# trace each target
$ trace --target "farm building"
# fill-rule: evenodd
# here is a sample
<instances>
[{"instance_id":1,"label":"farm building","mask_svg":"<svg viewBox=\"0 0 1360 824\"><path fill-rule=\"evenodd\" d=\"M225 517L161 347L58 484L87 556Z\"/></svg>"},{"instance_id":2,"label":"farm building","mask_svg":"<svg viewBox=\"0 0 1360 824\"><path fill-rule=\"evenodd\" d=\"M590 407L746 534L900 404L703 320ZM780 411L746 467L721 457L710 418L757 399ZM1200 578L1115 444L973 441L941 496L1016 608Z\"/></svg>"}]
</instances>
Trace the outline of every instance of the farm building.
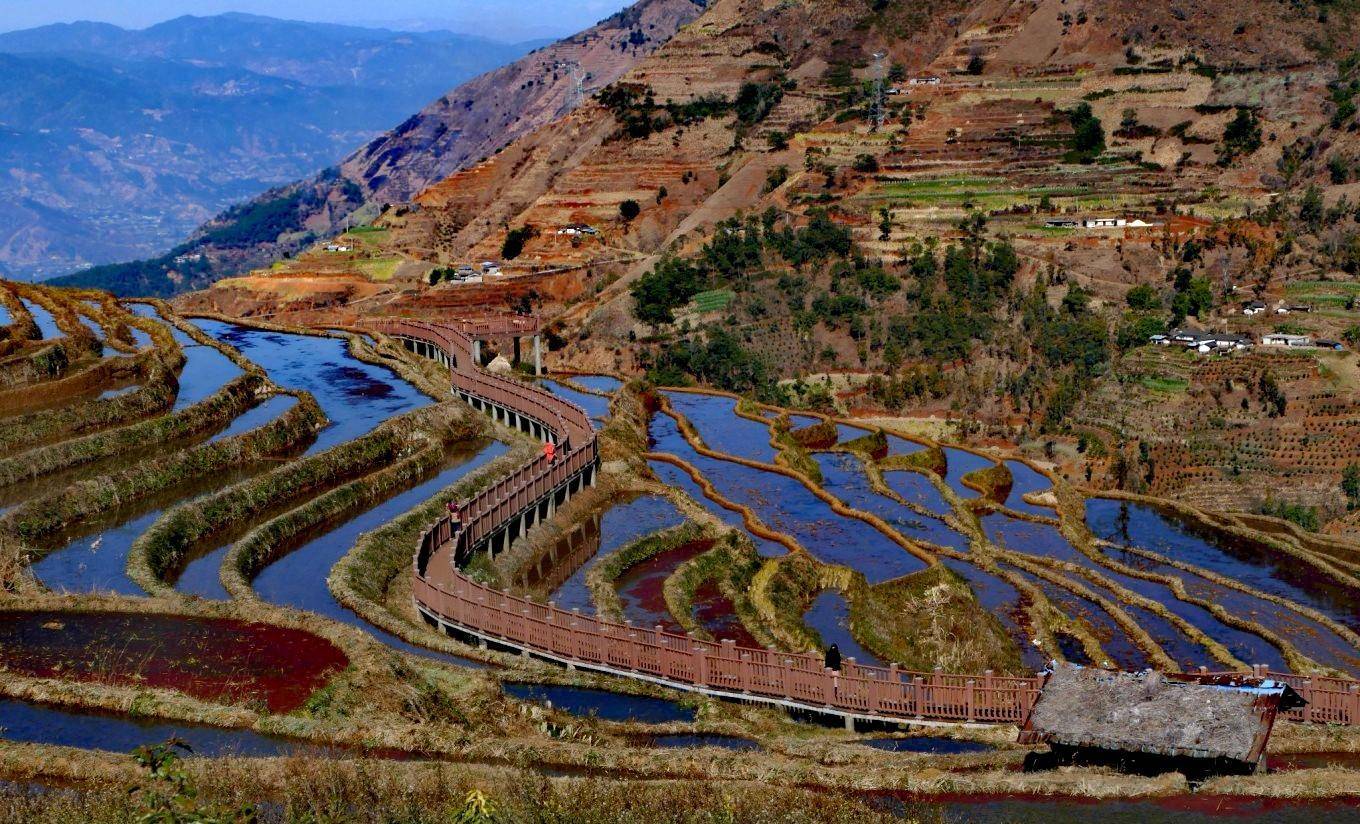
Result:
<instances>
[{"instance_id":1,"label":"farm building","mask_svg":"<svg viewBox=\"0 0 1360 824\"><path fill-rule=\"evenodd\" d=\"M1261 763L1277 713L1303 706L1303 699L1287 685L1273 680L1238 674L1214 675L1180 675L1150 671L1130 673L1054 663L1021 732L1021 743L1049 743L1055 763L1097 763L1148 771L1181 771L1186 773L1249 772Z\"/></svg>"},{"instance_id":2,"label":"farm building","mask_svg":"<svg viewBox=\"0 0 1360 824\"><path fill-rule=\"evenodd\" d=\"M1313 342L1310 336L1280 333L1270 333L1262 336L1261 341L1262 345L1267 346L1308 347L1313 346Z\"/></svg>"},{"instance_id":3,"label":"farm building","mask_svg":"<svg viewBox=\"0 0 1360 824\"><path fill-rule=\"evenodd\" d=\"M1250 316L1261 313L1267 308L1265 303L1258 300L1244 303L1242 309L1242 314Z\"/></svg>"}]
</instances>

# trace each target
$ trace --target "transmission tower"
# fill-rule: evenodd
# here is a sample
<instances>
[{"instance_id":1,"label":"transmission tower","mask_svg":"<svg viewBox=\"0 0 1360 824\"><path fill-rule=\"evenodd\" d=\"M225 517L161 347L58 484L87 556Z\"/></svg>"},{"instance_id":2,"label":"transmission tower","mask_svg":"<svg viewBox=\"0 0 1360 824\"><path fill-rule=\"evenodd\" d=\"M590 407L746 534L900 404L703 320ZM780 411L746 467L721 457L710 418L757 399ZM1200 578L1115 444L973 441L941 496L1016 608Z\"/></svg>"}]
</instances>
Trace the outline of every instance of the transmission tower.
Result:
<instances>
[{"instance_id":1,"label":"transmission tower","mask_svg":"<svg viewBox=\"0 0 1360 824\"><path fill-rule=\"evenodd\" d=\"M887 55L883 52L876 52L872 55L874 60L872 72L873 81L872 92L871 118L873 131L878 131L882 129L884 118L884 81L885 77L884 62Z\"/></svg>"},{"instance_id":2,"label":"transmission tower","mask_svg":"<svg viewBox=\"0 0 1360 824\"><path fill-rule=\"evenodd\" d=\"M581 65L575 61L560 61L554 64L554 70L560 69L570 72L572 84L569 89L559 114L564 114L571 111L581 104L584 98L584 82L586 78L586 73Z\"/></svg>"}]
</instances>

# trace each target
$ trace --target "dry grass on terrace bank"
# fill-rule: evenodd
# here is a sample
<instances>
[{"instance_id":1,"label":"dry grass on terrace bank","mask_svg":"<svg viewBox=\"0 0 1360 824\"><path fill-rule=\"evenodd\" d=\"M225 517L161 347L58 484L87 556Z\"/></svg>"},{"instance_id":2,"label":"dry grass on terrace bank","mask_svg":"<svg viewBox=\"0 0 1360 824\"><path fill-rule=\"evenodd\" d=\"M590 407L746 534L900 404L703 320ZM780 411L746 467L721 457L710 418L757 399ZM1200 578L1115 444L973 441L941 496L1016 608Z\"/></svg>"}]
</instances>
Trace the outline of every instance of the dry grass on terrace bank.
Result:
<instances>
[{"instance_id":1,"label":"dry grass on terrace bank","mask_svg":"<svg viewBox=\"0 0 1360 824\"><path fill-rule=\"evenodd\" d=\"M632 781L602 778L549 778L529 770L449 764L397 764L371 761L331 762L294 758L264 762L234 759L208 764L183 761L183 769L200 796L194 803L201 809L234 810L263 803L265 810L291 821L406 822L413 824L477 821L591 824L725 824L736 821L758 824L821 822L832 824L873 824L895 820L859 799L810 790L765 787L758 783L686 781ZM52 824L135 821L146 810L129 788L147 785L129 757L91 777L79 775L82 759L75 753L67 770L81 782L65 791L32 796L13 786L0 795L0 815L4 820ZM461 818L473 789L484 795L488 818Z\"/></svg>"},{"instance_id":2,"label":"dry grass on terrace bank","mask_svg":"<svg viewBox=\"0 0 1360 824\"><path fill-rule=\"evenodd\" d=\"M409 456L313 498L303 504L256 527L233 544L224 563L223 578L229 592L238 598L254 596L248 584L262 569L286 553L289 542L326 522L336 522L374 506L431 474L445 461L448 450L455 444L466 442L480 435L484 424L467 411L447 410L457 416L429 430L430 442Z\"/></svg>"}]
</instances>

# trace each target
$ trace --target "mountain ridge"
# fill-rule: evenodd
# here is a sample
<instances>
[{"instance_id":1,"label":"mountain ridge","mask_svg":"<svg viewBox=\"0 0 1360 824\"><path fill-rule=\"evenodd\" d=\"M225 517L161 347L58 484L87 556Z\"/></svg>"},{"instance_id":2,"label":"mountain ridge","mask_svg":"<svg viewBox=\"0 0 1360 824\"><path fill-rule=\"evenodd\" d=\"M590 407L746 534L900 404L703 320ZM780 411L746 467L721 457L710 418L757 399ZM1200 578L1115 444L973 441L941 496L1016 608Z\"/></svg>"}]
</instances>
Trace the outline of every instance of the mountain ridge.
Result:
<instances>
[{"instance_id":1,"label":"mountain ridge","mask_svg":"<svg viewBox=\"0 0 1360 824\"><path fill-rule=\"evenodd\" d=\"M348 220L372 220L385 204L401 201L557 117L575 103L575 74L580 74L585 95L613 81L641 57L651 53L703 10L697 0L642 0L589 28L448 91L388 132L378 136L326 172L269 191L206 222L190 238L160 257L75 272L53 280L57 284L99 286L123 294L168 295L204 286L219 277L269 263L306 247L314 238L335 232ZM232 225L248 221L257 226L260 213L278 217L281 203L294 203L274 236L231 231ZM177 270L174 258L201 254L207 265L190 274ZM235 241L221 244L224 233ZM574 73L569 64L582 67Z\"/></svg>"}]
</instances>

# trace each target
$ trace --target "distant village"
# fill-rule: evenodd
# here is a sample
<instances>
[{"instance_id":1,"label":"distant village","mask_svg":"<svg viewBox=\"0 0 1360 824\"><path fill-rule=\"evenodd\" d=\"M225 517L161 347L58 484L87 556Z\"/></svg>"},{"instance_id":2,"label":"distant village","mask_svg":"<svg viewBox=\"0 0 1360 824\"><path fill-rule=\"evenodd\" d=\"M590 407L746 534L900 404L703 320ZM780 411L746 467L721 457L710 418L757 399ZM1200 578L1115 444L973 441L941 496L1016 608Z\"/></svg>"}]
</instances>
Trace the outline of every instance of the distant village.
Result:
<instances>
[{"instance_id":1,"label":"distant village","mask_svg":"<svg viewBox=\"0 0 1360 824\"><path fill-rule=\"evenodd\" d=\"M1268 347L1323 349L1341 351L1346 348L1340 341L1326 339L1315 339L1308 335L1277 332L1262 334L1258 340L1249 335L1178 328L1165 333L1151 335L1147 341L1152 344L1171 346L1180 346L1201 354L1221 353L1244 350L1257 345ZM1257 300L1243 303L1240 312L1248 317L1270 311L1264 302ZM1289 305L1281 303L1273 310L1275 314L1282 315L1311 312L1311 307L1304 305Z\"/></svg>"}]
</instances>

